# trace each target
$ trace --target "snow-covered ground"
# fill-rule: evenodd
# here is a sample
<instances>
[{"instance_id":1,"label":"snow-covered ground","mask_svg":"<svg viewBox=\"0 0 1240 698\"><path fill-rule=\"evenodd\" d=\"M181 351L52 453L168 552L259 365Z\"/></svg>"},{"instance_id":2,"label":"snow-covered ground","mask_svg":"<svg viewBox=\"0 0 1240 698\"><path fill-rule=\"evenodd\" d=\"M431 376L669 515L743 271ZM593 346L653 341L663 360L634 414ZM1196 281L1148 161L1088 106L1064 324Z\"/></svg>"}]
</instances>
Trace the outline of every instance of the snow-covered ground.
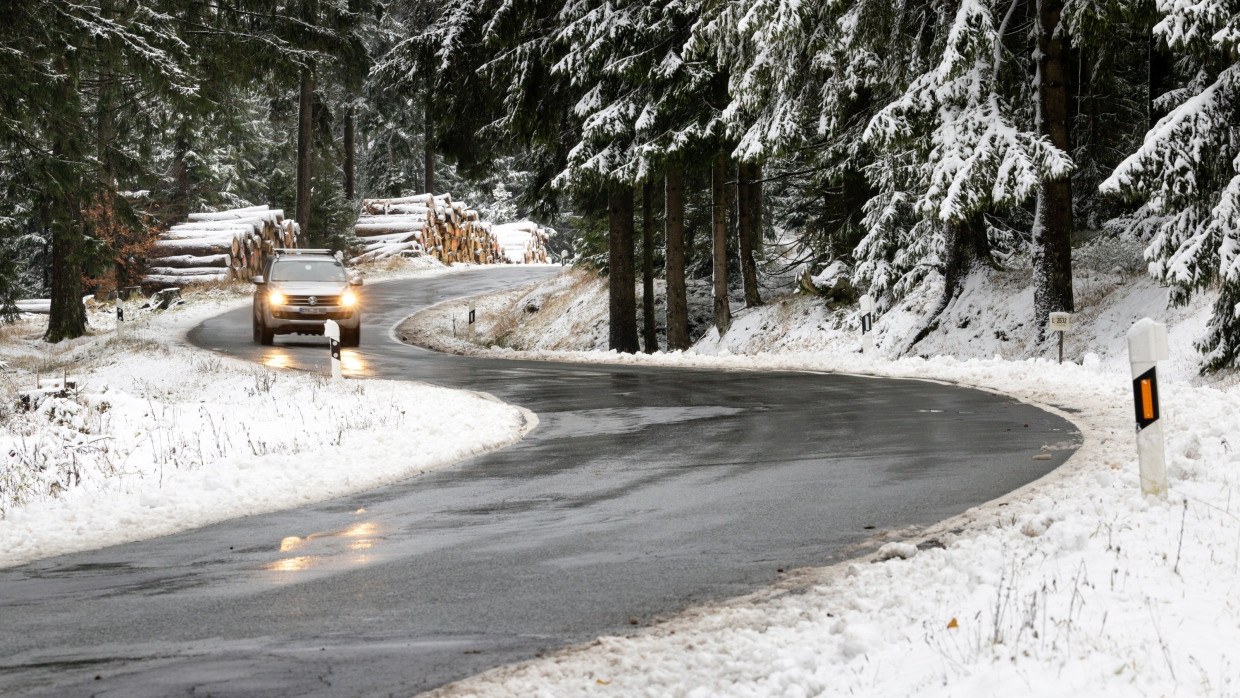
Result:
<instances>
[{"instance_id":1,"label":"snow-covered ground","mask_svg":"<svg viewBox=\"0 0 1240 698\"><path fill-rule=\"evenodd\" d=\"M0 327L0 454L0 568L39 558L157 536L230 518L297 506L392 482L455 463L472 455L513 443L537 423L533 414L478 394L413 383L376 380L331 382L326 351L321 375L284 371L275 366L258 366L192 348L184 342L184 333L205 318L249 302L250 287L240 285L186 294L185 303L160 312L129 304L126 334L116 336L113 305L92 305L89 336L54 346L40 341L47 317L25 316L14 325ZM389 263L367 270L368 280L448 273L437 261L424 259ZM16 408L20 391L58 386L66 375L78 387L63 396L35 393L33 409ZM420 418L431 405L437 419ZM348 349L343 358L348 376Z\"/></svg>"},{"instance_id":2,"label":"snow-covered ground","mask_svg":"<svg viewBox=\"0 0 1240 698\"><path fill-rule=\"evenodd\" d=\"M771 589L731 602L693 609L628 637L609 637L532 662L498 669L437 691L450 696L797 696L830 695L900 696L1061 696L1240 695L1240 496L1240 394L1234 374L1199 378L1192 346L1208 315L1208 297L1178 311L1165 309L1166 291L1140 276L1083 272L1076 285L1083 302L1066 345L1067 363L1055 364L1053 342L1038 343L1027 323L1032 296L1018 273L979 273L923 344L902 358L891 358L922 321L918 310L934 302L934 288L898 307L878 321L881 356L861 356L854 311L831 313L813 298L785 298L757 310L741 311L723 341L710 332L690 352L632 356L596 351L515 350L497 345L536 335L544 346L596 346L600 334L589 331L606 300L587 280L560 278L535 288L478 301L483 340L476 345L452 337L445 328L462 303L443 304L414 318L398 331L456 351L589 362L616 362L743 369L827 371L940 380L1009 394L1060 412L1080 426L1085 443L1066 465L1037 483L927 530L884 532L892 541L868 559L821 569L795 571ZM1145 314L1169 324L1172 358L1159 367L1170 489L1166 499L1142 497L1138 479L1125 332Z\"/></svg>"},{"instance_id":3,"label":"snow-covered ground","mask_svg":"<svg viewBox=\"0 0 1240 698\"><path fill-rule=\"evenodd\" d=\"M1055 365L1051 342L1038 343L1027 322L1031 298L1018 272L978 274L924 342L896 359L934 293L911 299L878 320L880 356L861 356L853 311L829 312L814 298L784 298L752 311L741 310L723 340L708 332L691 353L639 356L539 348L527 354L491 342L520 347L528 336L548 347L598 346L606 297L579 274L478 303L483 346L452 337L451 320L465 317L465 302L444 303L397 330L447 349L595 362L636 362L735 369L834 371L946 381L1002 392L1058 410L1081 427L1085 444L1064 467L1035 484L927 530L878 532L889 543L869 558L828 568L790 571L779 584L743 599L690 610L627 637L612 637L445 687L443 695L797 696L850 694L886 696L1233 695L1240 691L1240 517L1230 509L1240 474L1240 394L1235 374L1199 378L1191 345L1204 324L1209 298L1169 312L1163 290L1137 275L1084 271L1077 283L1083 301L1066 346L1069 364ZM185 329L211 314L248 301L242 292L220 290L163 313L145 313L127 340L111 336L109 307L92 316L93 336L53 348L38 342L39 317L0 330L8 395L33 383L35 366L58 377L63 365L81 386L74 398L48 398L32 413L4 408L0 447L8 454L0 530L0 565L169 532L232 516L283 507L395 480L516 439L533 417L479 397L401 382L347 381L340 387L323 378L258 367L190 349L179 339ZM1169 323L1173 358L1159 367L1171 489L1166 500L1141 496L1136 470L1130 387L1123 336L1132 321L1146 314ZM429 401L478 425L471 435L440 433L410 418L411 406Z\"/></svg>"}]
</instances>

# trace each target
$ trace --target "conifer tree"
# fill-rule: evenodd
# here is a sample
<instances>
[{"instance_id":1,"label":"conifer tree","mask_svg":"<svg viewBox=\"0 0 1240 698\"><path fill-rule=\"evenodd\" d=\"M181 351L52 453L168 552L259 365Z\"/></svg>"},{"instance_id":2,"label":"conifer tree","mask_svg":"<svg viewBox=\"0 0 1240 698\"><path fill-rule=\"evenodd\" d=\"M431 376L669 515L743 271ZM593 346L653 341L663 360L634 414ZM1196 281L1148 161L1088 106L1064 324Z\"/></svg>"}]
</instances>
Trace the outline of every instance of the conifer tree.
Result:
<instances>
[{"instance_id":1,"label":"conifer tree","mask_svg":"<svg viewBox=\"0 0 1240 698\"><path fill-rule=\"evenodd\" d=\"M942 273L944 291L941 302L917 338L921 337L959 290L973 259L988 259L989 242L983 215L1024 203L1045 180L1065 178L1072 170L1071 158L1038 133L1021 127L1015 110L1002 89L1005 30L988 0L962 0L939 5L937 66L915 78L901 96L882 109L869 123L863 137L879 154L866 173L880 193L867 206L868 235L858 247L860 277L875 291L899 295L930 273Z\"/></svg>"},{"instance_id":2,"label":"conifer tree","mask_svg":"<svg viewBox=\"0 0 1240 698\"><path fill-rule=\"evenodd\" d=\"M1162 16L1153 33L1198 73L1187 89L1174 90L1168 97L1179 102L1146 136L1144 142L1101 186L1102 193L1121 193L1145 201L1151 214L1158 217L1154 224L1155 234L1146 251L1152 276L1172 286L1172 303L1185 303L1193 292L1218 282L1220 292L1206 334L1199 346L1205 356L1204 369L1215 370L1240 364L1240 140L1236 125L1240 123L1240 13L1234 0L1203 0L1194 4L1160 0L1157 7Z\"/></svg>"},{"instance_id":3,"label":"conifer tree","mask_svg":"<svg viewBox=\"0 0 1240 698\"><path fill-rule=\"evenodd\" d=\"M93 200L112 187L110 143L104 142L101 159L100 136L111 142L111 130L98 125L113 118L110 89L101 100L84 87L83 77L96 78L95 70L104 65L107 78L121 72L142 78L148 90L171 99L192 93L194 85L184 68L189 62L169 16L156 4L129 7L127 21L118 21L113 3L69 2L62 0L40 0L8 4L1 17L5 58L4 99L0 103L0 149L27 162L26 174L32 212L51 231L50 275L51 312L45 337L50 343L80 336L86 331L82 278L85 272L106 259L105 250L86 223L85 215Z\"/></svg>"}]
</instances>

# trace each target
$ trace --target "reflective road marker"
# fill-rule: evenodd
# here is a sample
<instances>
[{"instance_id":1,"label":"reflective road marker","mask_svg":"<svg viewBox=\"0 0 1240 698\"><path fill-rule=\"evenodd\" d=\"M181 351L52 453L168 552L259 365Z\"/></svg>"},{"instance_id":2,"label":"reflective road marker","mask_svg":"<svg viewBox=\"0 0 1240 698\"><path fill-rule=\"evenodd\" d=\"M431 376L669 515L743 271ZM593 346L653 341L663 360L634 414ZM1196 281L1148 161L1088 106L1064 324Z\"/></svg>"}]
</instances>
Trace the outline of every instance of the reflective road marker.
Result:
<instances>
[{"instance_id":1,"label":"reflective road marker","mask_svg":"<svg viewBox=\"0 0 1240 698\"><path fill-rule=\"evenodd\" d=\"M324 335L329 339L329 348L331 357L332 373L333 380L342 380L342 374L340 354L340 328L337 322L331 319L325 321L324 330Z\"/></svg>"},{"instance_id":2,"label":"reflective road marker","mask_svg":"<svg viewBox=\"0 0 1240 698\"><path fill-rule=\"evenodd\" d=\"M862 350L863 354L873 354L875 349L872 328L874 304L872 297L867 293L860 298L862 338Z\"/></svg>"},{"instance_id":3,"label":"reflective road marker","mask_svg":"<svg viewBox=\"0 0 1240 698\"><path fill-rule=\"evenodd\" d=\"M1144 494L1165 497L1167 488L1163 426L1160 417L1156 365L1158 361L1166 359L1168 354L1165 325L1144 317L1129 330L1128 338L1133 386L1141 486Z\"/></svg>"}]
</instances>

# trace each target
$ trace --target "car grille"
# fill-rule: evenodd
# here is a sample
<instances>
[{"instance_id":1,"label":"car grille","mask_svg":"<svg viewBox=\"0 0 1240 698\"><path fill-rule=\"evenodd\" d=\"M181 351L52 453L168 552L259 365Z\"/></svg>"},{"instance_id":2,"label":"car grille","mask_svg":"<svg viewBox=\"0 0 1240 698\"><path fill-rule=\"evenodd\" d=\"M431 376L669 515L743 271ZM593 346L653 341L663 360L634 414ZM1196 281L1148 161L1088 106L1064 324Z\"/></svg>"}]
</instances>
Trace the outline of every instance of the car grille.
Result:
<instances>
[{"instance_id":1,"label":"car grille","mask_svg":"<svg viewBox=\"0 0 1240 698\"><path fill-rule=\"evenodd\" d=\"M340 303L340 295L287 295L285 306L338 306ZM313 303L309 300L313 297L317 301Z\"/></svg>"}]
</instances>

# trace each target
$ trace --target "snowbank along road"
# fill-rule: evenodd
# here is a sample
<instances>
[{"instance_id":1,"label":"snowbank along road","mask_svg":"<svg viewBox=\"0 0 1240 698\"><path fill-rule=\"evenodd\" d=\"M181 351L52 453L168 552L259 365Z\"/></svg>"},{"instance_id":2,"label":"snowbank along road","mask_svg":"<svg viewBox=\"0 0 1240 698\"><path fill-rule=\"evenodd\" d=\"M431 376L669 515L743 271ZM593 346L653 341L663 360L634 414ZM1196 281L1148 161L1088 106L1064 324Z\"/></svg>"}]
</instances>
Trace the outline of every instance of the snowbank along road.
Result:
<instances>
[{"instance_id":1,"label":"snowbank along road","mask_svg":"<svg viewBox=\"0 0 1240 698\"><path fill-rule=\"evenodd\" d=\"M0 693L159 696L195 693L219 696L409 694L604 634L622 633L695 604L742 595L779 579L779 570L824 565L846 556L876 531L936 522L1013 490L1062 464L1080 438L1070 422L1003 396L928 382L800 373L721 372L494 360L441 355L392 341L387 331L410 312L436 302L534 281L553 269L512 267L423 280L385 282L365 288L366 313L360 350L345 352L346 373L424 381L485 392L536 412L540 424L522 444L393 486L274 514L239 519L160 539L56 558L0 572ZM197 345L272 365L326 372L329 358L321 338L280 337L272 348L252 344L247 307L204 322L189 335ZM435 405L414 405L419 419L436 420ZM1047 444L1069 444L1033 460Z\"/></svg>"}]
</instances>

